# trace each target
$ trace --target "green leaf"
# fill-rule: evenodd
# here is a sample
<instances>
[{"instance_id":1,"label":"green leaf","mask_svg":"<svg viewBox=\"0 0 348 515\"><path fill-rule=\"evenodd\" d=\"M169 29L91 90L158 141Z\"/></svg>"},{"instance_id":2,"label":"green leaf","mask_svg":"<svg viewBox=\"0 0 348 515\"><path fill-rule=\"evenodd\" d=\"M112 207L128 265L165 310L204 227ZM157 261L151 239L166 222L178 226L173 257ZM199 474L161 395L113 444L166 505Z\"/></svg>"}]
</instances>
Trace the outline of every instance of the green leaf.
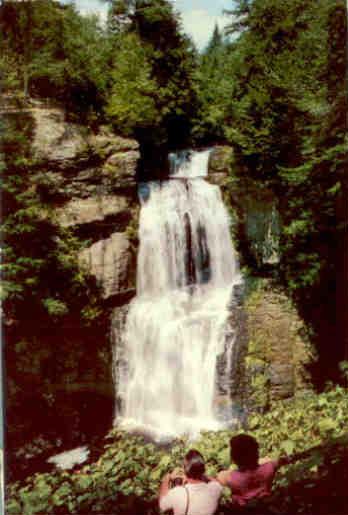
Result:
<instances>
[{"instance_id":1,"label":"green leaf","mask_svg":"<svg viewBox=\"0 0 348 515\"><path fill-rule=\"evenodd\" d=\"M286 440L281 443L281 449L283 449L287 455L291 455L294 451L296 446L295 442L291 440Z\"/></svg>"},{"instance_id":2,"label":"green leaf","mask_svg":"<svg viewBox=\"0 0 348 515\"><path fill-rule=\"evenodd\" d=\"M330 418L326 418L324 419L319 421L318 426L321 432L327 432L336 429L338 426L337 421L334 420Z\"/></svg>"}]
</instances>

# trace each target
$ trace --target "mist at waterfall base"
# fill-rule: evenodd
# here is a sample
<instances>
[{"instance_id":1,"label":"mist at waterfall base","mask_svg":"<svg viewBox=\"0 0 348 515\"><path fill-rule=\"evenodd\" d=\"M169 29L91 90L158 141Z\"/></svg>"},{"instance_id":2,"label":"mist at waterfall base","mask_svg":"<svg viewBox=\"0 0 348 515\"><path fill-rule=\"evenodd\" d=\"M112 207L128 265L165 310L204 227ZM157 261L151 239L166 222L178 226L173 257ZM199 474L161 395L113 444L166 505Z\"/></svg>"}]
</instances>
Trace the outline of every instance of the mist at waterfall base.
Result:
<instances>
[{"instance_id":1,"label":"mist at waterfall base","mask_svg":"<svg viewBox=\"0 0 348 515\"><path fill-rule=\"evenodd\" d=\"M114 348L114 369L116 396L121 401L115 416L115 425L131 431L139 431L158 441L165 441L181 435L196 436L202 430L217 430L227 426L233 420L219 420L215 404L217 377L217 358L226 352L226 369L231 368L231 352L234 341L226 338L226 327L233 288L240 280L236 255L231 239L228 213L223 203L220 188L206 182L210 150L196 152L183 152L170 155L171 175L167 181L140 184L141 209L139 231L140 244L137 269L137 294L130 306L123 336L123 350Z\"/></svg>"}]
</instances>

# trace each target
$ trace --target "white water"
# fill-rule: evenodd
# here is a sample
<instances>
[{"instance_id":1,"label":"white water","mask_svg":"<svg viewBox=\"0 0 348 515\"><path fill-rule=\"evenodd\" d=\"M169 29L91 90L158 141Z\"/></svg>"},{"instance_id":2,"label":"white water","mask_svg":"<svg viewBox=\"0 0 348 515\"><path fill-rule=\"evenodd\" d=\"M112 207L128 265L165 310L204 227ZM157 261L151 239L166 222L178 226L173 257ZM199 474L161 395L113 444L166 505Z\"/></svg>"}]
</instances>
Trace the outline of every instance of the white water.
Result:
<instances>
[{"instance_id":1,"label":"white water","mask_svg":"<svg viewBox=\"0 0 348 515\"><path fill-rule=\"evenodd\" d=\"M86 446L82 446L84 447L79 447L71 450L60 453L47 459L47 462L54 464L59 468L63 470L67 470L73 468L77 464L81 464L85 462L88 457L90 452Z\"/></svg>"},{"instance_id":2,"label":"white water","mask_svg":"<svg viewBox=\"0 0 348 515\"><path fill-rule=\"evenodd\" d=\"M194 435L203 429L216 429L221 426L214 412L214 397L216 393L216 359L225 350L225 330L233 284L239 281L237 261L230 235L228 214L223 204L219 187L208 184L202 177L207 175L209 151L194 153L191 160L175 160L171 167L175 178L162 183L149 183L147 199L142 202L139 232L140 243L137 274L137 296L131 304L126 323L124 341L127 366L116 370L117 380L117 394L123 399L121 412L116 414L116 423L128 429L135 428L146 432L159 439L184 434ZM115 365L119 362L116 354Z\"/></svg>"}]
</instances>

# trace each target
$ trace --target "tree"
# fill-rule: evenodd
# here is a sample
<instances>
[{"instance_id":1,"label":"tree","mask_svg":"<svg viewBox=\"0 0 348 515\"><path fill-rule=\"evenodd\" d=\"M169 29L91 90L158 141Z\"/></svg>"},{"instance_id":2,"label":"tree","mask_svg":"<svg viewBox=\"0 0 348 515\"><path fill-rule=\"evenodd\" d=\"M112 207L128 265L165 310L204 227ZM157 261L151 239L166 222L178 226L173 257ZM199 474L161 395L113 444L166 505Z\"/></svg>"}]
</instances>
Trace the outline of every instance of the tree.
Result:
<instances>
[{"instance_id":1,"label":"tree","mask_svg":"<svg viewBox=\"0 0 348 515\"><path fill-rule=\"evenodd\" d=\"M68 104L70 109L89 110L100 110L103 96L105 92L109 75L109 64L111 48L106 35L100 26L96 17L83 17L78 13L73 5L63 5L53 0L36 0L32 2L6 2L0 6L0 14L2 29L1 45L3 58L2 63L5 76L10 72L15 74L16 80L11 79L13 84L20 82L26 96L53 97ZM14 69L10 70L14 63Z\"/></svg>"},{"instance_id":2,"label":"tree","mask_svg":"<svg viewBox=\"0 0 348 515\"><path fill-rule=\"evenodd\" d=\"M226 33L229 34L241 33L249 27L249 19L251 11L253 0L235 0L233 9L226 9L224 12L232 17L232 21L226 28Z\"/></svg>"},{"instance_id":3,"label":"tree","mask_svg":"<svg viewBox=\"0 0 348 515\"><path fill-rule=\"evenodd\" d=\"M4 40L9 39L14 50L18 54L21 72L21 79L24 97L27 97L29 92L30 65L32 57L33 45L33 14L35 7L34 2L30 0L21 2L7 1L2 3L0 14L0 22L2 29L2 44L4 44Z\"/></svg>"},{"instance_id":4,"label":"tree","mask_svg":"<svg viewBox=\"0 0 348 515\"><path fill-rule=\"evenodd\" d=\"M319 348L323 351L328 336L336 325L336 307L328 295L336 280L337 217L336 204L340 189L341 168L344 158L345 115L339 117L333 113L346 112L346 108L332 109L332 97L343 98L339 92L332 90L333 83L340 93L345 91L344 74L332 75L334 69L338 70L344 68L332 63L333 56L330 46L336 38L329 33L332 17L343 1L295 0L289 3L272 0L255 0L251 2L239 2L233 15L243 15L241 33L233 49L235 60L240 62L240 66L234 68L235 87L225 109L225 135L235 148L238 166L234 171L241 179L246 176L258 185L265 185L273 191L282 221L280 241L280 281L292 295L318 340ZM334 368L338 353L323 353L326 369ZM344 55L344 37L340 37L338 45ZM238 27L233 19L232 28ZM331 34L337 34L336 28Z\"/></svg>"},{"instance_id":5,"label":"tree","mask_svg":"<svg viewBox=\"0 0 348 515\"><path fill-rule=\"evenodd\" d=\"M156 99L158 91L158 85L156 81L152 76L152 72L150 62L148 58L148 53L142 44L139 38L136 34L129 33L123 37L120 41L115 62L111 74L113 84L111 92L110 100L106 109L108 115L119 127L121 131L128 135L132 135L136 127L139 132L155 126L161 122L160 115L156 105Z\"/></svg>"},{"instance_id":6,"label":"tree","mask_svg":"<svg viewBox=\"0 0 348 515\"><path fill-rule=\"evenodd\" d=\"M190 130L190 120L195 108L195 93L193 81L193 74L195 67L195 54L191 42L181 31L180 19L173 9L171 3L166 0L148 0L126 1L116 0L110 4L111 19L115 18L118 29L116 40L116 53L120 51L121 63L115 58L113 77L118 79L119 83L129 83L129 73L133 73L132 77L137 83L130 86L137 98L136 111L144 111L144 121L134 113L126 127L127 133L135 135L142 143L161 145L170 143L175 146L187 138ZM129 109L129 94L120 95L120 87L114 82L107 110L118 130L123 131L124 116L120 113L126 113ZM127 52L127 48L129 52L130 70L127 70ZM144 70L136 70L137 66L141 66ZM141 98L145 105L141 107Z\"/></svg>"},{"instance_id":7,"label":"tree","mask_svg":"<svg viewBox=\"0 0 348 515\"><path fill-rule=\"evenodd\" d=\"M199 64L196 74L196 79L198 94L198 111L194 121L194 127L193 132L196 139L200 144L211 143L211 141L221 141L225 140L224 130L226 125L226 108L233 92L234 84L234 55L230 44L224 41L217 24L211 38L206 48L199 57Z\"/></svg>"},{"instance_id":8,"label":"tree","mask_svg":"<svg viewBox=\"0 0 348 515\"><path fill-rule=\"evenodd\" d=\"M209 42L204 53L206 55L207 55L214 52L218 50L222 47L223 43L223 40L222 35L219 28L217 24L215 24L214 30Z\"/></svg>"}]
</instances>

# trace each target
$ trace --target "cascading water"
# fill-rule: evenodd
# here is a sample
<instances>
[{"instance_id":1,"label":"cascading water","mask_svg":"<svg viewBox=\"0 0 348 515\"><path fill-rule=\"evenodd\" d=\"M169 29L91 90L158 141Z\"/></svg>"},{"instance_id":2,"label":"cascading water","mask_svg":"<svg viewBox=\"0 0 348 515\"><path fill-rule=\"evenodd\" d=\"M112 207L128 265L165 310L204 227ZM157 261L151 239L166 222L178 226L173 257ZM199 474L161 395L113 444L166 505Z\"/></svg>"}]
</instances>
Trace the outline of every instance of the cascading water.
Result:
<instances>
[{"instance_id":1,"label":"cascading water","mask_svg":"<svg viewBox=\"0 0 348 515\"><path fill-rule=\"evenodd\" d=\"M129 429L136 428L159 438L171 437L185 433L192 435L203 429L217 429L220 425L214 407L217 359L225 350L225 332L233 286L239 279L237 262L229 231L229 217L222 200L220 190L204 180L208 169L209 151L171 155L171 179L160 183L147 183L143 188L139 233L140 244L137 275L137 295L130 306L123 335L125 366L120 366L120 360L116 350L114 357L117 395L122 401L116 417L116 423Z\"/></svg>"}]
</instances>

